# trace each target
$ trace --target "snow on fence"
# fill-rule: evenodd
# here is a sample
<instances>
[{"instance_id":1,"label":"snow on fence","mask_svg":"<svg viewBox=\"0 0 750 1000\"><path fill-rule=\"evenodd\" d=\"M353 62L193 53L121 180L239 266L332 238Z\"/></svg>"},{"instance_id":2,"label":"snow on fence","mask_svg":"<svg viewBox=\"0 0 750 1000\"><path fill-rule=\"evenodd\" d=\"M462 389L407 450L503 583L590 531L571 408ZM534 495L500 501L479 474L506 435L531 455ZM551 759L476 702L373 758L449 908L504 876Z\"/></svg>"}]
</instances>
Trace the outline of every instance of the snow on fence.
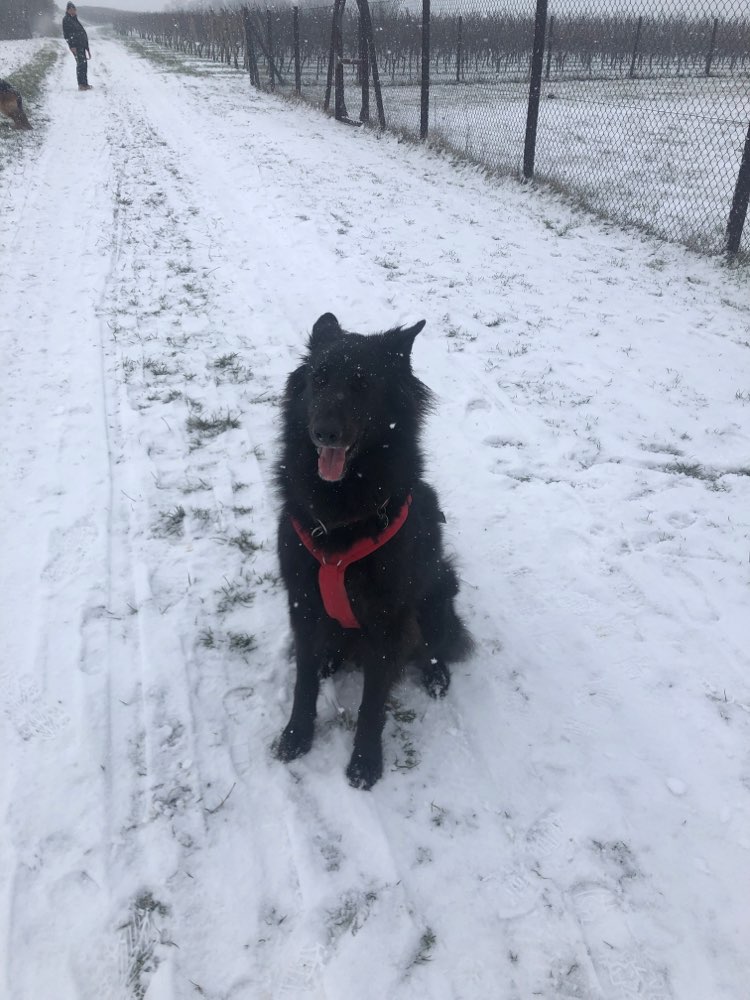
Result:
<instances>
[{"instance_id":1,"label":"snow on fence","mask_svg":"<svg viewBox=\"0 0 750 1000\"><path fill-rule=\"evenodd\" d=\"M513 0L422 0L419 11L396 0L377 2L335 0L326 7L190 10L118 16L117 29L186 54L247 70L256 86L299 95L351 123L374 121L380 125L439 142L496 171L544 181L598 213L705 252L750 253L750 226L745 226L750 186L750 20L744 0L715 0L711 13L696 14L679 6L682 0L666 0L658 13L639 0L606 9L605 1L579 8L574 0Z\"/></svg>"}]
</instances>

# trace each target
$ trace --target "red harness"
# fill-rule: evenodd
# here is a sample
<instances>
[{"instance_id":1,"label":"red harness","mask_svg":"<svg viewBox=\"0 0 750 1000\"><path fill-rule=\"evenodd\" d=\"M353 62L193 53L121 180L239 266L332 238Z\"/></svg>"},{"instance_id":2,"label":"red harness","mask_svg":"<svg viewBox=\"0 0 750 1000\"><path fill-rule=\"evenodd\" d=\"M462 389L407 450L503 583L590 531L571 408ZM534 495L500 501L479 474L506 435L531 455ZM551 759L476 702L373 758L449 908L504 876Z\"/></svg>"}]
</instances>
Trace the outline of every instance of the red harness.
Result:
<instances>
[{"instance_id":1,"label":"red harness","mask_svg":"<svg viewBox=\"0 0 750 1000\"><path fill-rule=\"evenodd\" d=\"M410 494L397 515L380 534L373 538L360 539L347 549L340 552L324 553L316 546L309 532L305 530L296 518L292 517L291 522L300 540L321 565L318 574L319 587L326 613L344 628L357 629L361 627L351 607L345 587L345 571L350 564L366 557L381 547L397 533L407 518L412 498Z\"/></svg>"}]
</instances>

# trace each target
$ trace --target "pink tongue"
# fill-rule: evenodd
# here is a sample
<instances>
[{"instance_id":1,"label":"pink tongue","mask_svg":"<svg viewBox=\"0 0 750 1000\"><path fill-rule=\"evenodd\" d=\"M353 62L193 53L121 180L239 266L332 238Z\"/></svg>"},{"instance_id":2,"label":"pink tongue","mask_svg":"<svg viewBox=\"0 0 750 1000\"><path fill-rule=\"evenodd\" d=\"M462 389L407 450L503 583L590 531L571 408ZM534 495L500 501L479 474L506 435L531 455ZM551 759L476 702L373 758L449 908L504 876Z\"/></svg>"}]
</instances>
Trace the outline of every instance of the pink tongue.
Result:
<instances>
[{"instance_id":1,"label":"pink tongue","mask_svg":"<svg viewBox=\"0 0 750 1000\"><path fill-rule=\"evenodd\" d=\"M343 474L346 460L346 448L323 447L319 453L318 462L318 468L319 476L323 479L331 482L340 480Z\"/></svg>"}]
</instances>

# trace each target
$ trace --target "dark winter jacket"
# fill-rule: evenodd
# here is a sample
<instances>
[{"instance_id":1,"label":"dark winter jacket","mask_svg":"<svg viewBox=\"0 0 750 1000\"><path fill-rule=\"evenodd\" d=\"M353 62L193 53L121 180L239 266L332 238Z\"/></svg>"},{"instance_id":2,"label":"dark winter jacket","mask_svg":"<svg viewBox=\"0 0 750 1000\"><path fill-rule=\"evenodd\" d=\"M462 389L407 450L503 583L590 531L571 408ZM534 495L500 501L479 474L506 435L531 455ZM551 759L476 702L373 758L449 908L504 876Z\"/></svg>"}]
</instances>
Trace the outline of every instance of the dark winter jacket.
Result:
<instances>
[{"instance_id":1,"label":"dark winter jacket","mask_svg":"<svg viewBox=\"0 0 750 1000\"><path fill-rule=\"evenodd\" d=\"M78 19L77 15L66 14L63 18L62 23L62 27L64 38L70 48L82 52L89 50L89 44L87 34L84 28Z\"/></svg>"}]
</instances>

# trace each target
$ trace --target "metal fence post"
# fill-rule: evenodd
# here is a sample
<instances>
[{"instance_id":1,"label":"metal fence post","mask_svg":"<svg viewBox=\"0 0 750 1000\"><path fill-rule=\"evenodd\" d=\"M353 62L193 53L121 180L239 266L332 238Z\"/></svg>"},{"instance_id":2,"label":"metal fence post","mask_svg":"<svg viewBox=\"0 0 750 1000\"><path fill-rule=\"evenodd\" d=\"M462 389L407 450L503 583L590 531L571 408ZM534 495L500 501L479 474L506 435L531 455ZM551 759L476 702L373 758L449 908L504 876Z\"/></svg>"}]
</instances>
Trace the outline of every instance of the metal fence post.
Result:
<instances>
[{"instance_id":1,"label":"metal fence post","mask_svg":"<svg viewBox=\"0 0 750 1000\"><path fill-rule=\"evenodd\" d=\"M294 56L295 82L295 94L301 95L301 73L300 50L299 15L299 7L295 5L293 8L293 34Z\"/></svg>"},{"instance_id":2,"label":"metal fence post","mask_svg":"<svg viewBox=\"0 0 750 1000\"><path fill-rule=\"evenodd\" d=\"M707 55L705 73L706 77L710 76L712 62L715 49L719 20L718 18L714 18L712 34L709 50Z\"/></svg>"},{"instance_id":3,"label":"metal fence post","mask_svg":"<svg viewBox=\"0 0 750 1000\"><path fill-rule=\"evenodd\" d=\"M547 14L547 0L537 0L531 70L531 74L526 129L524 149L523 173L525 180L533 179L538 119L544 54L544 45Z\"/></svg>"},{"instance_id":4,"label":"metal fence post","mask_svg":"<svg viewBox=\"0 0 750 1000\"><path fill-rule=\"evenodd\" d=\"M420 138L424 139L428 136L429 113L430 60L430 0L422 0L422 7L421 86L420 129Z\"/></svg>"},{"instance_id":5,"label":"metal fence post","mask_svg":"<svg viewBox=\"0 0 750 1000\"><path fill-rule=\"evenodd\" d=\"M740 166L727 227L727 233L726 252L731 256L735 256L739 250L750 198L750 125L749 125L744 145L743 156Z\"/></svg>"}]
</instances>

